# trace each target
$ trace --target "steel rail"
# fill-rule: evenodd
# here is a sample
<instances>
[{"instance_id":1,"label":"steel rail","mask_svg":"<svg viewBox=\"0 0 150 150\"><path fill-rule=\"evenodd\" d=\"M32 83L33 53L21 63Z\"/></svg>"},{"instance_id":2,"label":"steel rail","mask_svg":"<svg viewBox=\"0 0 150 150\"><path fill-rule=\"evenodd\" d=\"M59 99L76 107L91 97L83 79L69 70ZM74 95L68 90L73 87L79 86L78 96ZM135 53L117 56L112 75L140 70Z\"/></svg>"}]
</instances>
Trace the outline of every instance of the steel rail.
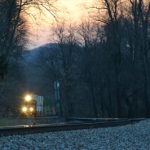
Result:
<instances>
[{"instance_id":1,"label":"steel rail","mask_svg":"<svg viewBox=\"0 0 150 150\"><path fill-rule=\"evenodd\" d=\"M85 123L61 123L57 124L39 125L28 125L22 126L6 127L0 128L0 137L4 136L21 135L29 134L42 133L50 132L67 131L75 130L88 129L103 128L110 127L114 127L121 126L129 124L133 124L138 122L142 120L138 119L127 119L125 120L114 120L101 122Z\"/></svg>"}]
</instances>

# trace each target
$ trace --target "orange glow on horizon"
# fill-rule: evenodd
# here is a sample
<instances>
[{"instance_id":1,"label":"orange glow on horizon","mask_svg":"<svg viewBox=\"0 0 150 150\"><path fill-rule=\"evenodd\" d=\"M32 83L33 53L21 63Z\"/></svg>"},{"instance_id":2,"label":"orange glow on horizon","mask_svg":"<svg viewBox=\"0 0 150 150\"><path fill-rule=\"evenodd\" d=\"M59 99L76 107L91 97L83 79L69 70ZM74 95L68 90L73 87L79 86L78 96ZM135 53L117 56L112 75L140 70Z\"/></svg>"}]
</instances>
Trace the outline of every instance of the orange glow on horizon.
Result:
<instances>
[{"instance_id":1,"label":"orange glow on horizon","mask_svg":"<svg viewBox=\"0 0 150 150\"><path fill-rule=\"evenodd\" d=\"M92 6L94 0L57 0L54 4L54 5L56 8L57 9L56 16L57 21L55 20L54 16L44 8L42 9L42 13L37 9L33 7L26 8L29 15L26 15L27 21L28 19L29 33L30 34L29 37L30 45L32 45L28 47L38 47L38 46L46 43L47 40L48 42L49 35L51 31L52 26L56 24L56 21L60 22L64 21L69 23L67 24L72 24L81 22L82 20L82 18L84 18L88 16L88 12L87 8L91 6Z\"/></svg>"},{"instance_id":2,"label":"orange glow on horizon","mask_svg":"<svg viewBox=\"0 0 150 150\"><path fill-rule=\"evenodd\" d=\"M52 38L52 27L56 25L56 24L58 20L59 23L64 22L69 25L71 25L69 24L75 25L82 22L87 18L92 15L91 9L86 9L93 6L100 7L102 0L56 0L56 1L56 2L51 5L55 5L51 7L53 8L49 9L53 11L52 13L45 9L44 8L46 4L45 4L43 8L41 5L42 12L35 8L29 6L26 10L28 14L27 16L26 14L26 21L27 19L29 30L28 28L29 36L28 35L30 43L27 47L30 49L34 48L47 43L54 42ZM126 6L127 4L128 6L128 1L126 0L121 0L121 1L125 8ZM150 0L144 0L144 3L148 2ZM53 15L57 15L56 16L57 21L55 19ZM105 13L105 9L104 11L100 14L104 14ZM55 0L53 0L51 1L54 2ZM58 11L55 12L55 9L56 10ZM94 13L96 12L94 11L93 11ZM49 40L51 39L52 41ZM90 11L90 15L89 14Z\"/></svg>"},{"instance_id":3,"label":"orange glow on horizon","mask_svg":"<svg viewBox=\"0 0 150 150\"><path fill-rule=\"evenodd\" d=\"M88 11L89 10L85 9L91 6L92 6L94 0L63 0L59 0L54 3L54 7L56 7L57 11L57 12L52 13L55 14L58 21L66 19L68 19L67 21L71 20L72 23L72 21L76 21L78 22L82 16L88 15ZM45 9L41 6L42 10L43 11L39 11L37 8L31 7L27 8L28 16L28 18L29 22L33 23L35 22L40 24L44 24L46 23L42 20L53 22L55 20L53 15L49 11ZM51 10L54 11L56 10Z\"/></svg>"}]
</instances>

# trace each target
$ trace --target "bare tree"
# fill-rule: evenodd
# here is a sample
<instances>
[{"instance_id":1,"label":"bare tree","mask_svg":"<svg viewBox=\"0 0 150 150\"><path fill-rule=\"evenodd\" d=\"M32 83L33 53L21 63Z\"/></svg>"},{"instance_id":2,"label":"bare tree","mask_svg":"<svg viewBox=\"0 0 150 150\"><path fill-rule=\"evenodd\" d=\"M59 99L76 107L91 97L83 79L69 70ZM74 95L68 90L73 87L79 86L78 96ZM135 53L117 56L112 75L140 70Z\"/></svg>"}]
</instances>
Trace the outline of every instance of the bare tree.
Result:
<instances>
[{"instance_id":1,"label":"bare tree","mask_svg":"<svg viewBox=\"0 0 150 150\"><path fill-rule=\"evenodd\" d=\"M144 101L146 109L146 113L148 116L149 112L149 108L150 106L148 101L149 97L149 73L148 69L149 61L148 55L149 51L149 43L148 45L149 39L149 28L150 10L150 2L147 3L146 1L142 0L130 0L130 11L131 9L129 16L130 19L129 19L131 26L130 28L132 29L131 32L132 36L128 39L130 39L130 46L132 51L133 57L133 62L134 68L138 68L135 66L139 65L137 66L141 65L138 63L142 63L143 65L143 70L139 69L137 70L141 72L143 72L143 74L142 78L144 78L143 86L144 91L143 96L144 94ZM137 71L136 69L135 71Z\"/></svg>"}]
</instances>

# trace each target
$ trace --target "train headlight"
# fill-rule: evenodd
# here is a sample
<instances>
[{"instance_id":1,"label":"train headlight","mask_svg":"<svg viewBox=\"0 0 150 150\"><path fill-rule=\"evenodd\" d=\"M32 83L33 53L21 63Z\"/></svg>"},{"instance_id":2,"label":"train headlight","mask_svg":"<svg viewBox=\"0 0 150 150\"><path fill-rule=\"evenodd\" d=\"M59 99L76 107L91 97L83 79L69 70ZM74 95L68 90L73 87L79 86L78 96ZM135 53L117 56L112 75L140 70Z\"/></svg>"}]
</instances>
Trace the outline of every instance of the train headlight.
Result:
<instances>
[{"instance_id":1,"label":"train headlight","mask_svg":"<svg viewBox=\"0 0 150 150\"><path fill-rule=\"evenodd\" d=\"M33 106L32 108L31 106L29 110L31 111L29 112L31 112L35 111L34 110Z\"/></svg>"},{"instance_id":2,"label":"train headlight","mask_svg":"<svg viewBox=\"0 0 150 150\"><path fill-rule=\"evenodd\" d=\"M33 99L32 98L30 95L26 95L25 97L25 101L28 102L29 102Z\"/></svg>"},{"instance_id":3,"label":"train headlight","mask_svg":"<svg viewBox=\"0 0 150 150\"><path fill-rule=\"evenodd\" d=\"M23 113L27 112L27 107L22 107L22 112L25 112Z\"/></svg>"}]
</instances>

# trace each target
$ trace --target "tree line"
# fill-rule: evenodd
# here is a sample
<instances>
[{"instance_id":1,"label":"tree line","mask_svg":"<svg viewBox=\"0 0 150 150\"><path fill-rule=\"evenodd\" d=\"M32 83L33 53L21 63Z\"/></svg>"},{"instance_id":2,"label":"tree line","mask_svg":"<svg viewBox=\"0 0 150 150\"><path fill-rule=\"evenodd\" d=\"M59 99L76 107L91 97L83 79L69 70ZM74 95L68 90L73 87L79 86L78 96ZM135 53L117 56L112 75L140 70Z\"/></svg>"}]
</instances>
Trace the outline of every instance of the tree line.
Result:
<instances>
[{"instance_id":1,"label":"tree line","mask_svg":"<svg viewBox=\"0 0 150 150\"><path fill-rule=\"evenodd\" d=\"M46 48L48 53L41 52L38 60L37 67L40 67L41 71L44 76L44 82L47 81L52 83L56 81L60 81L60 102L62 110L60 115L66 118L70 116L91 117L150 117L150 78L149 64L150 37L150 2L143 0L129 0L125 1L117 0L104 0L102 1L98 1L98 4L90 9L94 10L94 15L87 18L79 25L75 27L72 25L58 24L54 29L54 35L56 39L57 46ZM1 20L0 25L0 60L1 90L4 90L6 96L11 83L15 87L17 81L18 88L20 82L25 83L22 73L20 64L16 62L16 57L23 49L26 38L26 33L25 20L21 14L25 5L27 5L32 2L39 10L39 3L35 3L34 1L28 1L0 0L0 16ZM45 5L47 1L43 1L41 4ZM1 102L3 104L5 97L3 97ZM16 80L19 73L20 79ZM8 77L7 81L5 81L5 77ZM50 88L48 84L45 88Z\"/></svg>"},{"instance_id":2,"label":"tree line","mask_svg":"<svg viewBox=\"0 0 150 150\"><path fill-rule=\"evenodd\" d=\"M120 0L103 0L103 4L99 3L98 7L92 7L92 9L96 9L97 11L92 18L86 20L77 27L70 26L63 24L58 24L54 30L58 45L57 50L50 50L50 54L43 57L44 65L47 68L46 71L52 81L58 80L61 84L61 98L60 102L62 107L62 114L64 117L73 116L96 117L150 117L150 80L149 78L150 74L149 70L150 30L150 2L142 0L131 0L124 2Z\"/></svg>"},{"instance_id":3,"label":"tree line","mask_svg":"<svg viewBox=\"0 0 150 150\"><path fill-rule=\"evenodd\" d=\"M27 18L30 17L32 12L28 12L28 7L32 7L38 11L42 12L42 7L43 9L44 5L46 10L52 13L54 10L51 8L54 1L38 0L0 0L0 106L1 104L0 110L0 114L8 112L8 110L14 111L17 106L19 105L18 103L20 99L19 95L20 96L23 91L25 82L24 82L23 78L24 78L22 66L20 62L21 62L22 58L22 53L26 48L27 50L28 36L29 36L28 29L29 27L27 23Z\"/></svg>"}]
</instances>

